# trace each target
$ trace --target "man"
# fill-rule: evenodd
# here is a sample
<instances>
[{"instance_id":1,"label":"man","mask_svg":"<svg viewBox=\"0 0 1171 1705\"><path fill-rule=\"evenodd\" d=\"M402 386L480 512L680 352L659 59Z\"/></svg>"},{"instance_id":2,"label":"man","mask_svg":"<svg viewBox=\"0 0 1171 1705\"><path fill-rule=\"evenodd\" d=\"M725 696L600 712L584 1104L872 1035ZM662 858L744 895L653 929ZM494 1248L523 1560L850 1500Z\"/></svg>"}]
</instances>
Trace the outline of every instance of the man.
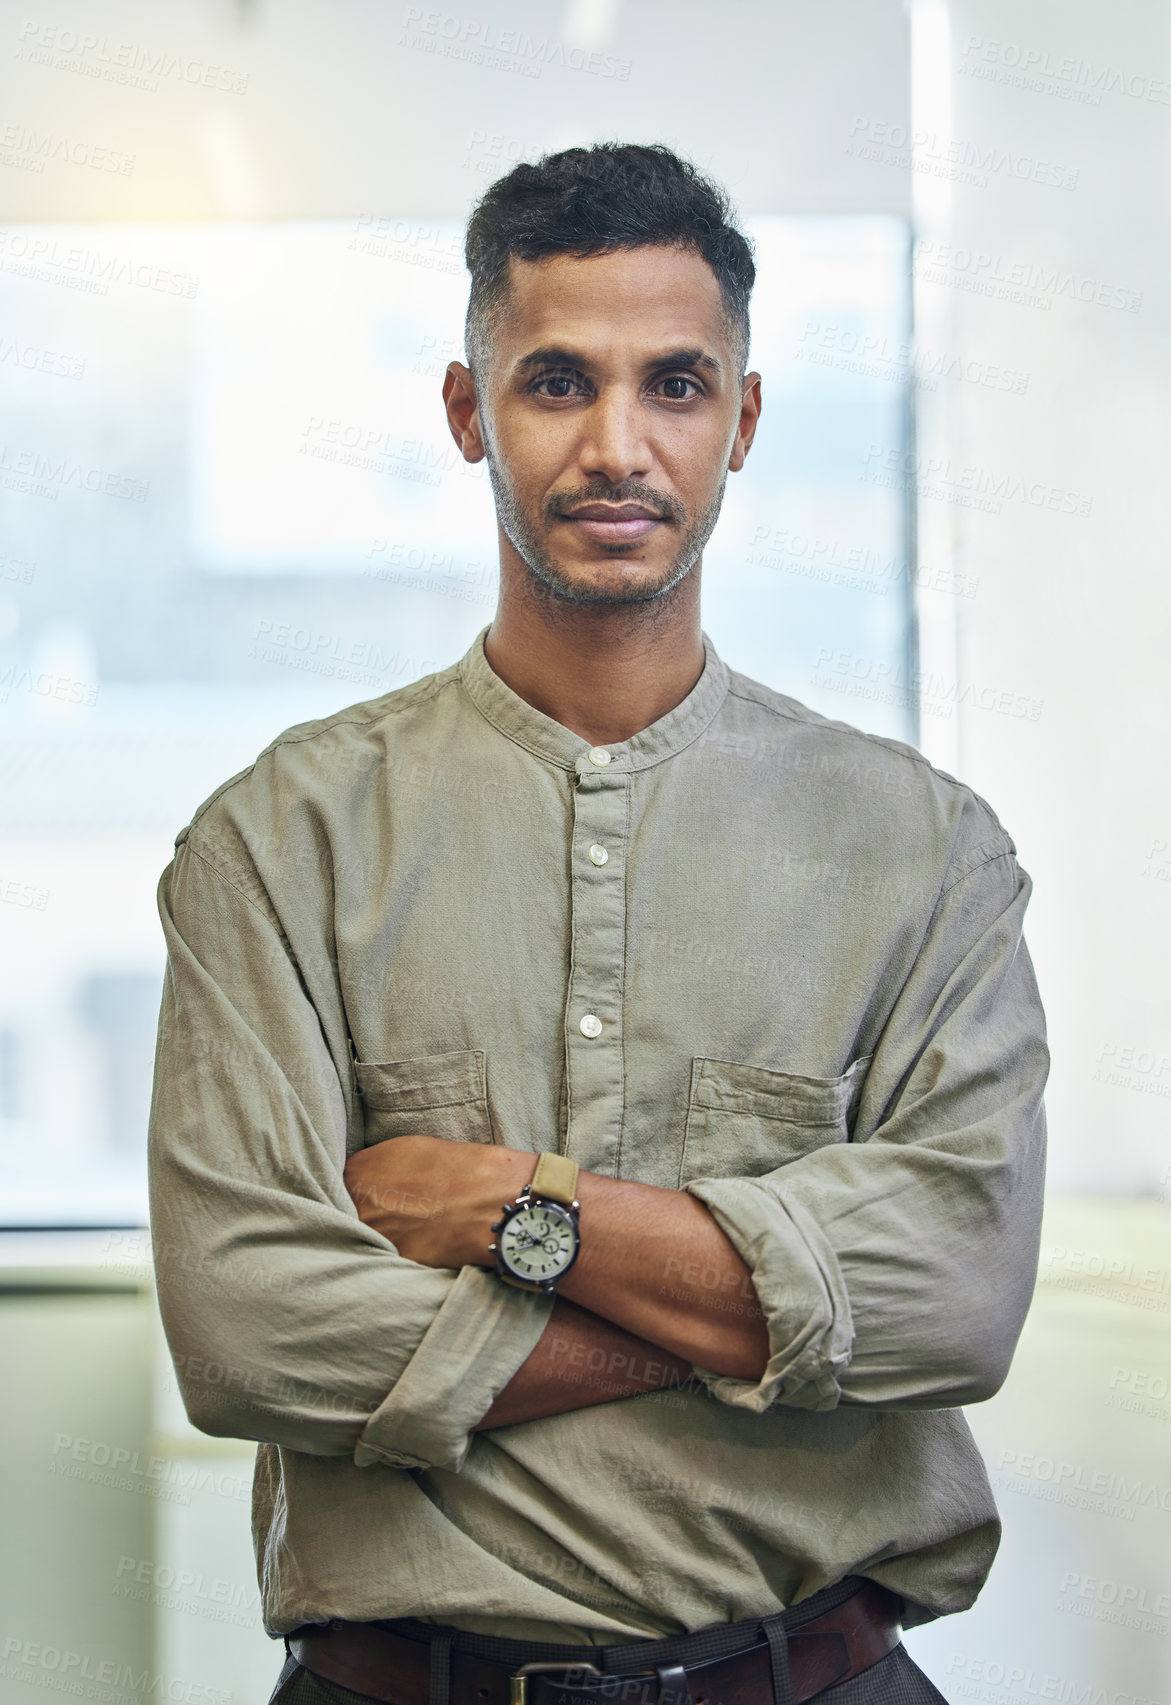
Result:
<instances>
[{"instance_id":1,"label":"man","mask_svg":"<svg viewBox=\"0 0 1171 1705\"><path fill-rule=\"evenodd\" d=\"M169 952L150 1133L159 1299L190 1417L205 1432L258 1439L254 1525L267 1628L290 1648L274 1701L385 1700L394 1705L587 1705L602 1697L669 1705L938 1700L899 1642L899 1628L970 1606L991 1567L1000 1526L960 1404L989 1398L1004 1380L1035 1280L1043 1163L1044 1026L1020 925L1030 886L990 808L908 747L833 723L728 669L699 627L700 555L759 420L760 375L745 372L753 260L720 191L665 148L606 145L523 164L487 191L469 225L468 364L450 363L443 388L449 424L466 461L487 460L499 521L501 581L497 616L459 662L410 686L288 731L197 811L159 888Z\"/></svg>"}]
</instances>

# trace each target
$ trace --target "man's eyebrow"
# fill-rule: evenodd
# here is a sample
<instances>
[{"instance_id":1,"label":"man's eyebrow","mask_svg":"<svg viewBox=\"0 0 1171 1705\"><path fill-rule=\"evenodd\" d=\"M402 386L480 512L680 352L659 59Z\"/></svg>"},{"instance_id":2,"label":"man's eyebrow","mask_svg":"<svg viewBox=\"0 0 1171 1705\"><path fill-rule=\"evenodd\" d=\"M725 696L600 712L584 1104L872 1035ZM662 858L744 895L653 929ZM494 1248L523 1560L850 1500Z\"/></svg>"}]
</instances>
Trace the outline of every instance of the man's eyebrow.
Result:
<instances>
[{"instance_id":1,"label":"man's eyebrow","mask_svg":"<svg viewBox=\"0 0 1171 1705\"><path fill-rule=\"evenodd\" d=\"M721 362L699 346L678 348L650 358L643 363L643 371L648 373L665 369L690 368L706 372L718 379L722 377L723 370ZM561 346L542 346L527 353L514 363L514 373L520 377L537 369L566 367L583 371L589 367L589 358L580 352Z\"/></svg>"}]
</instances>

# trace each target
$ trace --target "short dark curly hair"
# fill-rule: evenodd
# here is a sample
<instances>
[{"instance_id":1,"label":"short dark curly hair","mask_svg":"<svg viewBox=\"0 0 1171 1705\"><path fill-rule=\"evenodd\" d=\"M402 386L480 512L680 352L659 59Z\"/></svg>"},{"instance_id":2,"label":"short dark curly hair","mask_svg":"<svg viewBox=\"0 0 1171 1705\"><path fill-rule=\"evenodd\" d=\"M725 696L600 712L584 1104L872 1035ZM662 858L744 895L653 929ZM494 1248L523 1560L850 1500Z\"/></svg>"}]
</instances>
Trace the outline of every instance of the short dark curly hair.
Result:
<instances>
[{"instance_id":1,"label":"short dark curly hair","mask_svg":"<svg viewBox=\"0 0 1171 1705\"><path fill-rule=\"evenodd\" d=\"M740 374L746 369L750 335L749 302L756 275L751 242L734 224L730 200L722 188L664 145L605 142L541 156L536 163L522 163L490 186L474 207L466 229L465 258L472 280L465 329L466 352L473 376L478 378L490 355L498 313L507 296L509 257L530 261L565 252L582 258L645 246L677 247L700 255L710 265L721 290L726 327Z\"/></svg>"}]
</instances>

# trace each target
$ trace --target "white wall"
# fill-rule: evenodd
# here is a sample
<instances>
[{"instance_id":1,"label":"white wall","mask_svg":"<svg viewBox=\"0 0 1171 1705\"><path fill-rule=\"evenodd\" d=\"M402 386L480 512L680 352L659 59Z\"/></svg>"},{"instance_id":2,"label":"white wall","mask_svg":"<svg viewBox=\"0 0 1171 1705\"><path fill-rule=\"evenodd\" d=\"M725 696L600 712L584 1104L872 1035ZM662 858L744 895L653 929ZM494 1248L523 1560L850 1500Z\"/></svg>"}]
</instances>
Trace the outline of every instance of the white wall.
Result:
<instances>
[{"instance_id":1,"label":"white wall","mask_svg":"<svg viewBox=\"0 0 1171 1705\"><path fill-rule=\"evenodd\" d=\"M1049 1018L1051 1043L1049 1208L1037 1296L1004 1392L969 1416L992 1473L1004 1522L1003 1549L976 1609L912 1636L912 1650L949 1699L1008 1705L1015 1699L1165 1700L1171 1687L1167 1431L1171 1418L1170 1024L1166 989L1171 910L1166 733L1171 702L1165 557L1171 252L1166 215L1171 134L1171 16L1164 7L1036 0L1026 10L1002 0L915 0L914 148L919 360L963 362L962 376L919 393L917 507L922 555L960 594L921 593L921 667L931 693L960 700L953 717L923 716L924 749L993 802L1037 884L1026 928Z\"/></svg>"},{"instance_id":2,"label":"white wall","mask_svg":"<svg viewBox=\"0 0 1171 1705\"><path fill-rule=\"evenodd\" d=\"M0 1493L4 1538L0 1551L0 1695L5 1705L31 1705L67 1680L113 1678L112 1664L135 1676L150 1666L153 1640L151 1607L120 1592L119 1560L152 1556L157 1498L167 1490L146 1473L151 1407L149 1360L151 1296L139 1283L89 1260L102 1235L72 1239L68 1252L54 1239L28 1234L0 1238L0 1360L4 1366L6 1399L0 1411Z\"/></svg>"},{"instance_id":3,"label":"white wall","mask_svg":"<svg viewBox=\"0 0 1171 1705\"><path fill-rule=\"evenodd\" d=\"M946 484L929 471L932 459L951 464L953 484L919 503L924 550L951 558L976 595L949 599L958 650L950 661L938 610L925 609L924 669L953 670L963 687L1004 689L1042 708L1036 721L964 703L949 750L947 725L925 716L925 739L996 807L1037 884L1027 928L1052 1028L1050 1189L1168 1195L1171 1029L1167 969L1171 948L1171 826L1166 739L1171 713L1171 592L1167 578L1171 244L1167 215L1171 127L1171 14L1165 7L1038 0L1025 11L1005 0L953 0L950 48L940 42L931 4L921 7L923 57L916 125L929 133L920 148L918 310L924 342L1028 376L1024 395L963 379L921 400L919 446L921 478L937 492ZM981 187L929 172L943 157L949 95L952 141L1010 157ZM1060 505L1083 499L1084 516L1005 495L996 514L955 502L965 476L990 488L1006 474ZM1006 83L1026 53L1049 56L1037 90ZM1053 167L1077 187L1063 189L1012 176L1030 167ZM1097 76L1137 91L1092 86ZM1101 104L1068 98L1081 89Z\"/></svg>"},{"instance_id":4,"label":"white wall","mask_svg":"<svg viewBox=\"0 0 1171 1705\"><path fill-rule=\"evenodd\" d=\"M0 1409L0 1495L4 1540L0 1550L0 1700L5 1705L31 1705L61 1691L91 1698L176 1700L189 1705L245 1705L268 1698L286 1653L263 1633L249 1523L254 1445L200 1435L186 1422L150 1281L148 1239L137 1231L68 1232L0 1234L0 1351L8 1400Z\"/></svg>"},{"instance_id":5,"label":"white wall","mask_svg":"<svg viewBox=\"0 0 1171 1705\"><path fill-rule=\"evenodd\" d=\"M908 175L898 168L877 168L847 153L852 119L859 113L906 117L908 27L901 0L830 0L830 4L625 0L457 0L437 6L390 0L171 0L162 8L140 0L64 1L11 13L0 65L6 120L133 155L131 170L112 173L49 162L44 173L0 169L0 217L7 219L290 219L383 213L416 216L459 215L490 180L536 151L608 137L679 145L727 181L746 212L905 212ZM122 67L142 76L158 65L157 93L108 81ZM82 52L77 38L98 40Z\"/></svg>"}]
</instances>

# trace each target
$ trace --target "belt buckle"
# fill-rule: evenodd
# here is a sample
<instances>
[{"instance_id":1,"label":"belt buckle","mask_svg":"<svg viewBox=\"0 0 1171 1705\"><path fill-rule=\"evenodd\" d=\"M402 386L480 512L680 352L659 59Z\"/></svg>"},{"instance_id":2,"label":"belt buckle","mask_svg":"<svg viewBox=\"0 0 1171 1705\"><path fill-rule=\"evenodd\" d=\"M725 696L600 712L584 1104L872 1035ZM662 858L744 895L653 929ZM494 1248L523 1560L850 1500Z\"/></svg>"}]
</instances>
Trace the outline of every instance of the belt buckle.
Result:
<instances>
[{"instance_id":1,"label":"belt buckle","mask_svg":"<svg viewBox=\"0 0 1171 1705\"><path fill-rule=\"evenodd\" d=\"M602 1673L593 1664L586 1662L531 1662L523 1665L509 1677L509 1705L529 1705L527 1688L528 1676L539 1672L566 1671L585 1673L601 1679Z\"/></svg>"}]
</instances>

